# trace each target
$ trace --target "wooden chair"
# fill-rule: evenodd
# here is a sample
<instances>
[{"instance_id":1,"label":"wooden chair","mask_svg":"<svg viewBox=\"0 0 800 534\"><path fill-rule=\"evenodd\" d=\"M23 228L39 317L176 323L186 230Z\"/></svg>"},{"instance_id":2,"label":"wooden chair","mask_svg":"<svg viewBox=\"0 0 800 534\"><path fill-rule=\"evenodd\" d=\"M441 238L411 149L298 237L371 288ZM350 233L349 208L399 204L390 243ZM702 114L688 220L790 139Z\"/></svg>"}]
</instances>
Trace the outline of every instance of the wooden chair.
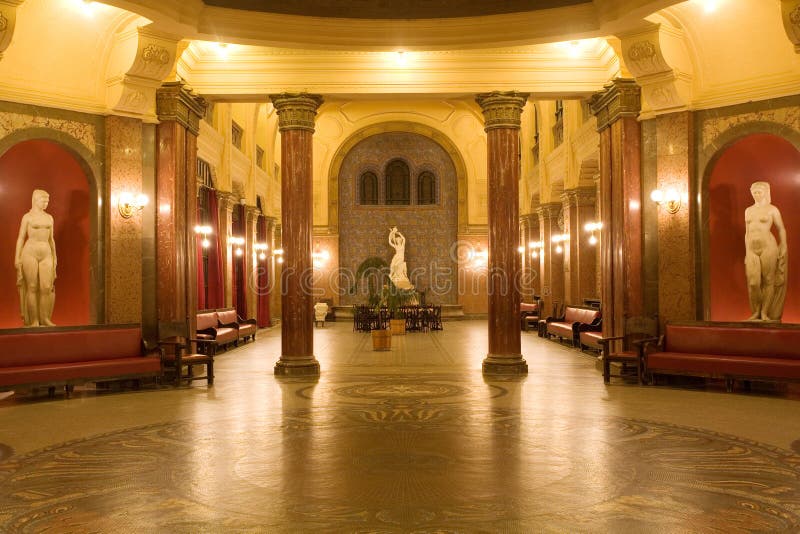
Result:
<instances>
[{"instance_id":1,"label":"wooden chair","mask_svg":"<svg viewBox=\"0 0 800 534\"><path fill-rule=\"evenodd\" d=\"M193 353L185 353L186 349L193 343L197 343L199 347L205 344L205 340L191 339L186 339L178 337L163 340L159 342L162 362L162 367L164 371L172 370L174 385L179 386L184 381L190 383L195 380L206 380L208 386L212 386L214 382L213 362L214 358L213 351L207 349L203 352ZM199 376L194 375L193 367L199 365L205 365L207 374ZM186 367L186 374L183 374L183 367Z\"/></svg>"},{"instance_id":2,"label":"wooden chair","mask_svg":"<svg viewBox=\"0 0 800 534\"><path fill-rule=\"evenodd\" d=\"M638 383L642 385L644 370L643 365L642 344L637 342L637 350L627 350L611 351L609 342L617 340L624 340L626 336L614 336L599 339L602 349L603 375L604 383L609 383L611 376L620 377L627 377L625 370L634 367ZM611 363L622 363L622 369L619 375L611 375L610 371Z\"/></svg>"}]
</instances>

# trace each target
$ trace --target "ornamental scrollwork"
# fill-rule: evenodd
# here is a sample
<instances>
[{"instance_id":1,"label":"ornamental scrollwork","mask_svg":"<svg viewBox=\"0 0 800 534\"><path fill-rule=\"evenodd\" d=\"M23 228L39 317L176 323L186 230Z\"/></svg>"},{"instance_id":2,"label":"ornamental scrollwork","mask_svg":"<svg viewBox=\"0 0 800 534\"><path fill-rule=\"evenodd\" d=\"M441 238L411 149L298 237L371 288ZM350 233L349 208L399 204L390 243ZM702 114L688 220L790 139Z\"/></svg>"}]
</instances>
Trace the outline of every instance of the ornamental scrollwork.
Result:
<instances>
[{"instance_id":1,"label":"ornamental scrollwork","mask_svg":"<svg viewBox=\"0 0 800 534\"><path fill-rule=\"evenodd\" d=\"M164 66L170 61L170 55L166 48L154 44L150 44L143 49L142 56L142 60L146 63L155 63Z\"/></svg>"},{"instance_id":2,"label":"ornamental scrollwork","mask_svg":"<svg viewBox=\"0 0 800 534\"><path fill-rule=\"evenodd\" d=\"M2 33L6 31L9 25L7 17L1 12L0 13L0 33Z\"/></svg>"},{"instance_id":3,"label":"ornamental scrollwork","mask_svg":"<svg viewBox=\"0 0 800 534\"><path fill-rule=\"evenodd\" d=\"M796 26L800 26L800 5L797 5L791 12L789 16L789 18L792 24Z\"/></svg>"}]
</instances>

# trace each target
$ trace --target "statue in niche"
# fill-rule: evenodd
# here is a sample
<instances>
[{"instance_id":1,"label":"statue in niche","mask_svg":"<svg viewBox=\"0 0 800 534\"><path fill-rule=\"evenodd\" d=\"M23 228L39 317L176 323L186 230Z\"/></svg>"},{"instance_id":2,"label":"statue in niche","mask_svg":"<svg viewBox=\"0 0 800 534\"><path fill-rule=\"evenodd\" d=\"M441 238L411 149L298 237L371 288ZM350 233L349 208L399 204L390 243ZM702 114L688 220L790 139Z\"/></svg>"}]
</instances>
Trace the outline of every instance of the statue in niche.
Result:
<instances>
[{"instance_id":1,"label":"statue in niche","mask_svg":"<svg viewBox=\"0 0 800 534\"><path fill-rule=\"evenodd\" d=\"M388 239L390 245L396 250L390 264L390 279L397 288L405 290L413 290L414 286L410 283L407 273L407 265L404 259L405 239L396 226L391 228Z\"/></svg>"},{"instance_id":2,"label":"statue in niche","mask_svg":"<svg viewBox=\"0 0 800 534\"><path fill-rule=\"evenodd\" d=\"M759 181L752 184L750 190L755 203L745 209L745 265L750 305L752 313L748 320L755 321L780 321L782 316L787 284L787 242L786 231L779 210L771 203L770 186L768 182ZM778 232L778 241L772 232L773 224Z\"/></svg>"},{"instance_id":3,"label":"statue in niche","mask_svg":"<svg viewBox=\"0 0 800 534\"><path fill-rule=\"evenodd\" d=\"M45 190L35 189L32 195L32 208L22 217L15 252L15 264L22 319L26 327L55 326L51 321L55 298L54 283L56 276L57 259L54 238L54 221L52 216L45 211L49 202L49 195Z\"/></svg>"}]
</instances>

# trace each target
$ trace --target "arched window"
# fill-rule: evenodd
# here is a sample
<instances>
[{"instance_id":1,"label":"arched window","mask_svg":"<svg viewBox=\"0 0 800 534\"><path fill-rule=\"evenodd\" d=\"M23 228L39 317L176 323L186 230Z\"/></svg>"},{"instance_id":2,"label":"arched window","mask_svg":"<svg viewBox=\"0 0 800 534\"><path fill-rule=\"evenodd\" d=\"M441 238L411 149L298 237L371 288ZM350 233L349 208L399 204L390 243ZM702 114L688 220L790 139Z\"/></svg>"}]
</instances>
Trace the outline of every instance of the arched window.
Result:
<instances>
[{"instance_id":1,"label":"arched window","mask_svg":"<svg viewBox=\"0 0 800 534\"><path fill-rule=\"evenodd\" d=\"M385 178L386 188L386 204L393 205L410 205L410 173L408 165L402 160L397 159L392 161L387 165Z\"/></svg>"},{"instance_id":2,"label":"arched window","mask_svg":"<svg viewBox=\"0 0 800 534\"><path fill-rule=\"evenodd\" d=\"M376 174L372 172L365 172L360 176L359 183L359 204L364 205L372 205L379 204L378 193L378 179Z\"/></svg>"},{"instance_id":3,"label":"arched window","mask_svg":"<svg viewBox=\"0 0 800 534\"><path fill-rule=\"evenodd\" d=\"M421 205L437 204L437 195L436 178L432 172L425 171L419 174L417 182L417 203Z\"/></svg>"}]
</instances>

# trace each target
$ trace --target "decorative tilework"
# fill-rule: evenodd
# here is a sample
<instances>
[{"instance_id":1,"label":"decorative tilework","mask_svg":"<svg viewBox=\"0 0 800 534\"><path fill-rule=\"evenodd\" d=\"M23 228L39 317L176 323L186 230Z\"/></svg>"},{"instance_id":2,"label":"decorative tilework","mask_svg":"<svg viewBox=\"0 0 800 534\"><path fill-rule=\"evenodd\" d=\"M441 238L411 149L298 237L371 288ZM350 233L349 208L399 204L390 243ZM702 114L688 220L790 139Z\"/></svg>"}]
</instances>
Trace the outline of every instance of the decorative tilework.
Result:
<instances>
[{"instance_id":1,"label":"decorative tilework","mask_svg":"<svg viewBox=\"0 0 800 534\"><path fill-rule=\"evenodd\" d=\"M362 261L373 256L381 257L389 263L394 252L388 243L388 234L391 227L396 225L406 238L405 253L409 277L419 290L425 290L427 302L438 304L455 304L457 300L456 273L457 264L451 256L451 250L457 239L457 184L454 165L443 148L426 136L401 131L371 136L354 146L342 163L339 181L340 221L340 267L347 272L355 272ZM386 164L394 158L400 158L408 163L411 174L411 191L413 200L416 192L416 178L421 171L430 170L439 178L439 204L422 206L357 206L357 178L368 169L378 174L381 189ZM365 294L360 293L355 295L345 294L341 300L344 305L365 302Z\"/></svg>"}]
</instances>

